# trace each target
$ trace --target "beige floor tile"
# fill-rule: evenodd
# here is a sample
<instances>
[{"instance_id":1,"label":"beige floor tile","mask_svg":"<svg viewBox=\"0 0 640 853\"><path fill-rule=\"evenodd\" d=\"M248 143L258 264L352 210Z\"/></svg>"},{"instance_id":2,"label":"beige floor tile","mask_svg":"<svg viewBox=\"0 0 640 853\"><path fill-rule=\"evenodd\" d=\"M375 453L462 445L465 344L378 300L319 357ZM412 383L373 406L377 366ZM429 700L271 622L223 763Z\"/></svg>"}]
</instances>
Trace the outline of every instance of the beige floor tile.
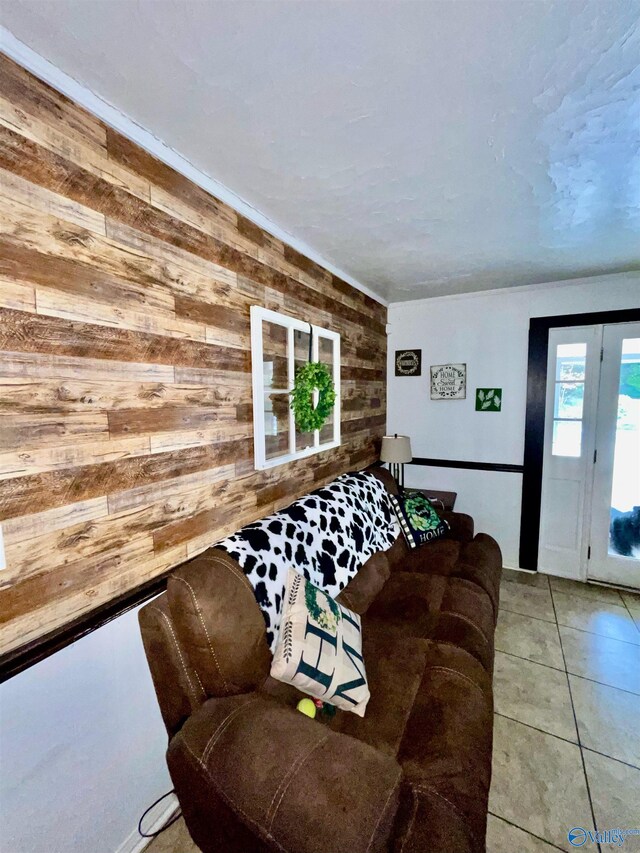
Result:
<instances>
[{"instance_id":1,"label":"beige floor tile","mask_svg":"<svg viewBox=\"0 0 640 853\"><path fill-rule=\"evenodd\" d=\"M504 568L502 572L502 580L527 586L549 590L548 576L538 572L530 572L518 571Z\"/></svg>"},{"instance_id":2,"label":"beige floor tile","mask_svg":"<svg viewBox=\"0 0 640 853\"><path fill-rule=\"evenodd\" d=\"M570 683L580 740L583 745L604 754L640 767L640 696L612 687L601 685L570 674Z\"/></svg>"},{"instance_id":3,"label":"beige floor tile","mask_svg":"<svg viewBox=\"0 0 640 853\"><path fill-rule=\"evenodd\" d=\"M486 849L487 853L553 853L556 848L491 814L488 816L487 831L487 844Z\"/></svg>"},{"instance_id":4,"label":"beige floor tile","mask_svg":"<svg viewBox=\"0 0 640 853\"><path fill-rule=\"evenodd\" d=\"M640 610L640 592L632 592L624 591L620 593L622 598L625 603L630 609L635 607L636 609Z\"/></svg>"},{"instance_id":5,"label":"beige floor tile","mask_svg":"<svg viewBox=\"0 0 640 853\"><path fill-rule=\"evenodd\" d=\"M493 766L493 775L489 801L490 811L539 837L557 845L566 850L570 850L566 831L574 826L590 826L592 819L579 747L550 735L503 717L495 716Z\"/></svg>"},{"instance_id":6,"label":"beige floor tile","mask_svg":"<svg viewBox=\"0 0 640 853\"><path fill-rule=\"evenodd\" d=\"M584 750L584 758L597 827L600 830L615 829L640 829L640 770L632 768L613 760ZM602 844L602 850L618 849L630 853L640 852L640 836L626 836L623 845L609 844Z\"/></svg>"},{"instance_id":7,"label":"beige floor tile","mask_svg":"<svg viewBox=\"0 0 640 853\"><path fill-rule=\"evenodd\" d=\"M600 601L620 606L623 602L620 594L617 590L604 587L591 583L585 583L569 579L550 576L549 581L551 589L563 593L589 599L592 601Z\"/></svg>"},{"instance_id":8,"label":"beige floor tile","mask_svg":"<svg viewBox=\"0 0 640 853\"><path fill-rule=\"evenodd\" d=\"M560 626L559 629L563 647L567 669L571 673L600 682L604 684L640 694L640 646L591 633Z\"/></svg>"},{"instance_id":9,"label":"beige floor tile","mask_svg":"<svg viewBox=\"0 0 640 853\"><path fill-rule=\"evenodd\" d=\"M550 733L577 743L577 734L569 690L565 673L537 663L516 658L498 651L496 653L493 679L495 711L500 714L512 718Z\"/></svg>"},{"instance_id":10,"label":"beige floor tile","mask_svg":"<svg viewBox=\"0 0 640 853\"><path fill-rule=\"evenodd\" d=\"M634 623L626 607L614 605L599 601L593 601L573 595L552 591L558 623L567 626L624 641L640 645L640 632Z\"/></svg>"},{"instance_id":11,"label":"beige floor tile","mask_svg":"<svg viewBox=\"0 0 640 853\"><path fill-rule=\"evenodd\" d=\"M181 818L159 836L152 840L149 846L145 849L145 853L200 853L200 849L195 844L192 840L187 830L184 820Z\"/></svg>"},{"instance_id":12,"label":"beige floor tile","mask_svg":"<svg viewBox=\"0 0 640 853\"><path fill-rule=\"evenodd\" d=\"M495 649L563 670L564 665L557 626L548 622L514 613L501 609L495 635Z\"/></svg>"},{"instance_id":13,"label":"beige floor tile","mask_svg":"<svg viewBox=\"0 0 640 853\"><path fill-rule=\"evenodd\" d=\"M639 630L640 630L640 594L632 593L625 593L627 592L621 594L624 602Z\"/></svg>"},{"instance_id":14,"label":"beige floor tile","mask_svg":"<svg viewBox=\"0 0 640 853\"><path fill-rule=\"evenodd\" d=\"M550 591L544 588L503 581L500 590L500 608L513 612L555 623L555 615Z\"/></svg>"}]
</instances>

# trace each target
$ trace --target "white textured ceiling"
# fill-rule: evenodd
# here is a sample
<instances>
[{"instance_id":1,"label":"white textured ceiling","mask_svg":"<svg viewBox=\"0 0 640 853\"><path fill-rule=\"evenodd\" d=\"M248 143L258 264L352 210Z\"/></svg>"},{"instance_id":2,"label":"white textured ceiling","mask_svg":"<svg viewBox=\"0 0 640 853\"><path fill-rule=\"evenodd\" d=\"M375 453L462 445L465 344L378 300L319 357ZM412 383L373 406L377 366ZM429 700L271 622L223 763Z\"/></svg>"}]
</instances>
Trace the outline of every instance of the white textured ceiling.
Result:
<instances>
[{"instance_id":1,"label":"white textured ceiling","mask_svg":"<svg viewBox=\"0 0 640 853\"><path fill-rule=\"evenodd\" d=\"M397 300L534 283L640 268L640 0L532 0L398 0L358 2L258 0L0 0L0 22L23 42L136 121L340 269L387 298Z\"/></svg>"}]
</instances>

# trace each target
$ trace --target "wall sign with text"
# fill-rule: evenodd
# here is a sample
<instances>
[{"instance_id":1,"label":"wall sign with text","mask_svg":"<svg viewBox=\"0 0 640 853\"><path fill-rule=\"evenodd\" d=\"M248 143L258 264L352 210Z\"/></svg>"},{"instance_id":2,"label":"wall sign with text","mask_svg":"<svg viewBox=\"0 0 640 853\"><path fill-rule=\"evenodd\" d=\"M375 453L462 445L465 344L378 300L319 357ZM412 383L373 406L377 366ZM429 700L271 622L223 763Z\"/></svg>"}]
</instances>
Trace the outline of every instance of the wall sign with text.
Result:
<instances>
[{"instance_id":1,"label":"wall sign with text","mask_svg":"<svg viewBox=\"0 0 640 853\"><path fill-rule=\"evenodd\" d=\"M421 349L413 349L411 350L399 350L395 352L395 376L421 376Z\"/></svg>"},{"instance_id":2,"label":"wall sign with text","mask_svg":"<svg viewBox=\"0 0 640 853\"><path fill-rule=\"evenodd\" d=\"M466 399L466 364L446 364L444 365L433 365L430 367L431 379L431 393L430 395L432 400L443 400Z\"/></svg>"}]
</instances>

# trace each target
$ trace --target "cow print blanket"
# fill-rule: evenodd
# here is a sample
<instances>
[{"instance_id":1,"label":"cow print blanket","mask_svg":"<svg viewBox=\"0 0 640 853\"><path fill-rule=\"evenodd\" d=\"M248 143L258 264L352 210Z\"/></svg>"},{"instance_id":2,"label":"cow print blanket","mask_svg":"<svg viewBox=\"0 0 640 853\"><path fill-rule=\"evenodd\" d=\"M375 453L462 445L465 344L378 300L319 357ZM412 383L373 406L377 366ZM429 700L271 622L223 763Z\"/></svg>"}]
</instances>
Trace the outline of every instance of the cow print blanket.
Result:
<instances>
[{"instance_id":1,"label":"cow print blanket","mask_svg":"<svg viewBox=\"0 0 640 853\"><path fill-rule=\"evenodd\" d=\"M334 598L370 556L391 546L398 536L399 528L384 485L371 473L345 474L328 485L307 495L280 511L250 524L218 543L216 547L225 551L240 564L252 585L266 624L268 643L273 652L278 634L286 579L289 567L293 567L308 580Z\"/></svg>"}]
</instances>

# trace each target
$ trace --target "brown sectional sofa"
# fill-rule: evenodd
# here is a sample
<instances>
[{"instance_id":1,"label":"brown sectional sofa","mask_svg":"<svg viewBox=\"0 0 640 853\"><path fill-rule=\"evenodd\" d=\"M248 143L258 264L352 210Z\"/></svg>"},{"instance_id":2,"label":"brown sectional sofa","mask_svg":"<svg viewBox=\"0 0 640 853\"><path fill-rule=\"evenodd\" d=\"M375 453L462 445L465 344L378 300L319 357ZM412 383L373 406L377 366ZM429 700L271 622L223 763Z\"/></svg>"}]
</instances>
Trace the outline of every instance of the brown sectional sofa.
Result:
<instances>
[{"instance_id":1,"label":"brown sectional sofa","mask_svg":"<svg viewBox=\"0 0 640 853\"><path fill-rule=\"evenodd\" d=\"M409 552L401 536L387 552L373 555L338 597L341 603L362 614L364 657L371 695L364 718L340 711L330 721L307 718L294 708L301 694L269 676L271 657L266 641L264 621L247 578L231 556L213 548L184 565L169 579L167 591L140 612L143 639L160 707L170 738L167 761L189 831L204 853L253 853L261 850L294 853L482 853L485 849L487 803L491 772L493 632L497 615L501 557L497 543L484 533L474 537L471 517L447 512L451 536ZM390 491L398 491L395 482L383 468L372 469Z\"/></svg>"}]
</instances>

